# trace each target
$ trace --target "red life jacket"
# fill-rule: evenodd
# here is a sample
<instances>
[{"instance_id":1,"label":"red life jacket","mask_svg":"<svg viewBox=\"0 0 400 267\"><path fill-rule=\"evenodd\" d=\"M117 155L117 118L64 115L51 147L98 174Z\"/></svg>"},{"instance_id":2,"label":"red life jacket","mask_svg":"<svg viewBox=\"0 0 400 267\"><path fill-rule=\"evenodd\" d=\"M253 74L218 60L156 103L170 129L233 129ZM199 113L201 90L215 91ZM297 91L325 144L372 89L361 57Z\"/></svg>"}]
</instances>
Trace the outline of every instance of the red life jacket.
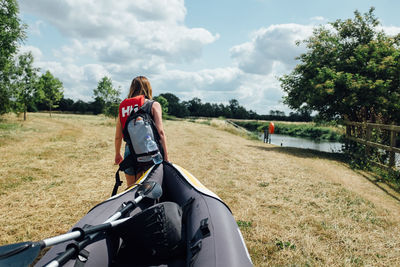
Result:
<instances>
[{"instance_id":1,"label":"red life jacket","mask_svg":"<svg viewBox=\"0 0 400 267\"><path fill-rule=\"evenodd\" d=\"M135 111L140 108L144 103L145 102L145 98L143 95L141 95L131 98L128 98L122 101L119 106L119 116L121 121L122 129L124 129L126 121L133 109Z\"/></svg>"}]
</instances>

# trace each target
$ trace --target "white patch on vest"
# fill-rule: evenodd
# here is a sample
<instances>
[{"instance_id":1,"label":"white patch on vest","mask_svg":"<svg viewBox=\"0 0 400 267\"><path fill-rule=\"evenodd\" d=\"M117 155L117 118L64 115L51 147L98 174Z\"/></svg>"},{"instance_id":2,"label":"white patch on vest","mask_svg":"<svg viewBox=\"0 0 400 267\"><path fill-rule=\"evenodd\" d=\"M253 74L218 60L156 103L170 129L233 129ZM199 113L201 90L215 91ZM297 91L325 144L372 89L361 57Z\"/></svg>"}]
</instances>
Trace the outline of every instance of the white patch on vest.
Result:
<instances>
[{"instance_id":1,"label":"white patch on vest","mask_svg":"<svg viewBox=\"0 0 400 267\"><path fill-rule=\"evenodd\" d=\"M127 106L125 109L123 106L122 111L122 117L124 117L129 116L132 110L132 106Z\"/></svg>"},{"instance_id":2,"label":"white patch on vest","mask_svg":"<svg viewBox=\"0 0 400 267\"><path fill-rule=\"evenodd\" d=\"M138 104L135 104L134 109L133 107L135 113L136 112L137 112L139 108ZM132 108L132 107L131 106L131 108Z\"/></svg>"}]
</instances>

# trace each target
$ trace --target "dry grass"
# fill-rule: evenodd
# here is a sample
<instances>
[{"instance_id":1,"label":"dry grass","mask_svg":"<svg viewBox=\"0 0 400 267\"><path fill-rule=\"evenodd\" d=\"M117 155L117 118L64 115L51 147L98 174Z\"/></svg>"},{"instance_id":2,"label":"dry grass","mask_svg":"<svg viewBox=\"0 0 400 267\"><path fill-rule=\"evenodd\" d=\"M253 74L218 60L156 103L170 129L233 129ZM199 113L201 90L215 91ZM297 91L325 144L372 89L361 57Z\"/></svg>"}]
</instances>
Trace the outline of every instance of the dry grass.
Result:
<instances>
[{"instance_id":1,"label":"dry grass","mask_svg":"<svg viewBox=\"0 0 400 267\"><path fill-rule=\"evenodd\" d=\"M222 130L224 126L212 126L188 122L166 121L165 125L171 161L185 168L196 176L210 189L219 195L231 208L244 236L255 266L400 266L400 203L339 161L335 161L324 154L295 149L277 147L257 141L249 140ZM113 120L98 116L55 115L51 120L47 114L29 114L27 122L17 121L24 126L0 136L0 226L1 233L0 244L29 240L37 240L64 232L96 203L108 197L113 185L113 176L116 168L113 164ZM15 117L7 117L8 121L16 121Z\"/></svg>"}]
</instances>

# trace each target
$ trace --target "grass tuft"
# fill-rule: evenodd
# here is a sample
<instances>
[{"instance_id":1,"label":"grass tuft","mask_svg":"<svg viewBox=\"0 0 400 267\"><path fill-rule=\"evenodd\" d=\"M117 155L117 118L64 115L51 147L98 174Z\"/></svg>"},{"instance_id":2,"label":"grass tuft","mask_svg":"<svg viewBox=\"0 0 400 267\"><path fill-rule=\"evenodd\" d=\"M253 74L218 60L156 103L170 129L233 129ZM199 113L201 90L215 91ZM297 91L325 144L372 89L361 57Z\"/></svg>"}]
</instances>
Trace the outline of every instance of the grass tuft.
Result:
<instances>
[{"instance_id":1,"label":"grass tuft","mask_svg":"<svg viewBox=\"0 0 400 267\"><path fill-rule=\"evenodd\" d=\"M262 182L258 184L260 185L258 186L262 187L266 187L270 184L267 182Z\"/></svg>"},{"instance_id":2,"label":"grass tuft","mask_svg":"<svg viewBox=\"0 0 400 267\"><path fill-rule=\"evenodd\" d=\"M288 249L294 250L296 249L296 245L292 243L289 241L285 241L277 240L275 244L279 250Z\"/></svg>"},{"instance_id":3,"label":"grass tuft","mask_svg":"<svg viewBox=\"0 0 400 267\"><path fill-rule=\"evenodd\" d=\"M239 220L238 219L237 224L242 230L245 229L252 227L252 222L250 221L243 221Z\"/></svg>"}]
</instances>

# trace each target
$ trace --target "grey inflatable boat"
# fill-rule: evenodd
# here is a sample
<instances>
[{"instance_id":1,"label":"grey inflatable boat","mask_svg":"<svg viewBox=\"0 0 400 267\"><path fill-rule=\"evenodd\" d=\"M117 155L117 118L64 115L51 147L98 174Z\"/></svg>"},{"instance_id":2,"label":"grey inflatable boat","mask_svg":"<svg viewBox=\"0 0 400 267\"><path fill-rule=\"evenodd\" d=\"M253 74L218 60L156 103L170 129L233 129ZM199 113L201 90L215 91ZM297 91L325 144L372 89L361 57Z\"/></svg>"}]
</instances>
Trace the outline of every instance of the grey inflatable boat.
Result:
<instances>
[{"instance_id":1,"label":"grey inflatable boat","mask_svg":"<svg viewBox=\"0 0 400 267\"><path fill-rule=\"evenodd\" d=\"M158 200L144 199L126 216L127 221L109 231L105 231L82 249L79 254L66 262L63 266L83 266L88 267L117 266L195 266L218 267L222 266L237 267L253 266L241 233L228 206L215 194L202 185L196 178L183 168L173 164L164 162L151 168L137 183L153 181L161 185L162 189L162 195ZM134 186L124 192L114 196L91 209L71 230L78 229L101 224L130 201L137 197L138 186ZM69 241L53 246L34 266L45 266L61 255L73 242Z\"/></svg>"}]
</instances>

